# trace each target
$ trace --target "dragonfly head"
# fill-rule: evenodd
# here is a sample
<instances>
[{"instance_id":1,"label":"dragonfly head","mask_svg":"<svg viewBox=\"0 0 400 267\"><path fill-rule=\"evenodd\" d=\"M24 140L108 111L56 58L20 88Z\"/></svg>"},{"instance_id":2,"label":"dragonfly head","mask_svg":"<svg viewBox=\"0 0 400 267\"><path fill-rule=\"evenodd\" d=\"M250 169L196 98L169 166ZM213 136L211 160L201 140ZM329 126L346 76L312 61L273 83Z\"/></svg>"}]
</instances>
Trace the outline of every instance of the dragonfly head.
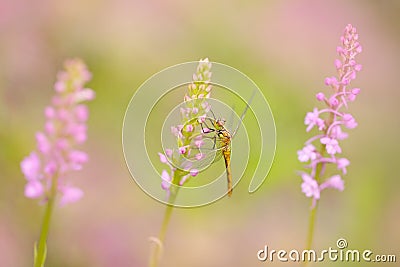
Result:
<instances>
[{"instance_id":1,"label":"dragonfly head","mask_svg":"<svg viewBox=\"0 0 400 267\"><path fill-rule=\"evenodd\" d=\"M217 125L221 127L224 126L226 121L224 120L226 119L221 118L223 119L219 119L216 121Z\"/></svg>"}]
</instances>

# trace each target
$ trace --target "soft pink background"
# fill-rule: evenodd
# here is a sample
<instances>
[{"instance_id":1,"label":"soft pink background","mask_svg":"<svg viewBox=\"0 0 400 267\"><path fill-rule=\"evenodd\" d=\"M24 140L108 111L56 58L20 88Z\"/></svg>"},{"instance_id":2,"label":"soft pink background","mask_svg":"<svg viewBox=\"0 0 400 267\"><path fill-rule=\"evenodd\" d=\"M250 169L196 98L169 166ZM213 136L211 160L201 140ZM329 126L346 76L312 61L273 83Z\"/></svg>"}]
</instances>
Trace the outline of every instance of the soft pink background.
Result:
<instances>
[{"instance_id":1,"label":"soft pink background","mask_svg":"<svg viewBox=\"0 0 400 267\"><path fill-rule=\"evenodd\" d=\"M316 103L313 96L324 88L324 77L334 75L335 50L344 26L350 22L357 27L364 50L358 60L364 67L354 84L362 89L362 94L350 108L359 125L343 143L344 153L351 161L343 194L330 190L323 194L316 227L315 248L322 249L335 245L337 238L345 237L353 249L370 249L377 253L399 255L400 231L398 226L400 203L398 165L399 141L399 94L398 81L400 50L400 3L395 1L196 1L28 1L0 0L0 265L9 267L32 266L33 244L38 237L43 207L23 196L24 179L19 169L19 163L34 147L34 132L43 128L43 108L50 100L56 73L65 58L80 57L86 61L94 76L89 86L97 92L97 99L90 104L89 141L84 145L91 157L90 163L71 180L86 192L81 202L55 210L48 245L48 266L143 266L147 264L150 245L148 238L158 233L165 207L143 193L130 176L124 162L121 143L121 133L124 111L133 92L151 75L170 65L206 57L236 67L253 79L263 91L270 104L276 120L277 132L277 147L276 160L266 183L253 195L247 194L247 184L239 184L233 197L202 208L175 210L170 224L162 266L292 266L291 263L259 263L255 253L266 245L274 249L302 249L305 243L309 203L300 190L301 179L294 172L302 167L296 158L296 151L310 135L305 133L304 116ZM322 266L342 266L342 264L325 262Z\"/></svg>"}]
</instances>

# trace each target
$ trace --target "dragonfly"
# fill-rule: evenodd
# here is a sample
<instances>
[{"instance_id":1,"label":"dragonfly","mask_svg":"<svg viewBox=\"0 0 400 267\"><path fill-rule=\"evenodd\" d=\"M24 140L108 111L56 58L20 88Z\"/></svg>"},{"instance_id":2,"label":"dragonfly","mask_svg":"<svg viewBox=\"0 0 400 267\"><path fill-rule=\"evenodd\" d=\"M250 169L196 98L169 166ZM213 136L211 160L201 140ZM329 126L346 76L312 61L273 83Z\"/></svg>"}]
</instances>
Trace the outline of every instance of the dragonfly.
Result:
<instances>
[{"instance_id":1,"label":"dragonfly","mask_svg":"<svg viewBox=\"0 0 400 267\"><path fill-rule=\"evenodd\" d=\"M202 133L206 135L211 134L215 134L211 137L207 137L213 139L213 149L218 148L216 149L220 150L224 159L227 177L228 191L229 198L232 194L233 188L232 183L231 160L231 142L233 135L226 129L225 124L225 119L216 119L212 111L211 111L213 115L214 119L210 118L207 118L212 127L210 127L205 121L199 124L202 129ZM222 158L219 156L217 156L217 159Z\"/></svg>"},{"instance_id":2,"label":"dragonfly","mask_svg":"<svg viewBox=\"0 0 400 267\"><path fill-rule=\"evenodd\" d=\"M227 180L228 191L227 193L229 197L232 196L233 188L232 176L231 165L231 147L232 140L235 136L238 130L241 125L245 115L254 96L254 92L241 115L239 122L236 128L232 133L225 126L226 121L222 118L217 119L213 111L210 110L212 117L203 118L200 122L202 137L206 138L211 140L213 145L211 149L216 153L214 157L213 163L217 161L221 158L224 158Z\"/></svg>"}]
</instances>

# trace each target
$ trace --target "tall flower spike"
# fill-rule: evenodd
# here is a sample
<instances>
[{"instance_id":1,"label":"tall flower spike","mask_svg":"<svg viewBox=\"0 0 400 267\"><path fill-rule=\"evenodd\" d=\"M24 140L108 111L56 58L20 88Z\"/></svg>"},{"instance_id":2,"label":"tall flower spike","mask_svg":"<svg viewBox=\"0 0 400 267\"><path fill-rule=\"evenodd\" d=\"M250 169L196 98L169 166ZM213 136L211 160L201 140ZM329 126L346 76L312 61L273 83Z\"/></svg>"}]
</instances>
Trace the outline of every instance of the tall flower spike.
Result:
<instances>
[{"instance_id":1,"label":"tall flower spike","mask_svg":"<svg viewBox=\"0 0 400 267\"><path fill-rule=\"evenodd\" d=\"M191 177L195 177L199 172L188 159L190 158L198 160L202 158L203 154L195 152L203 145L202 135L199 135L200 123L204 122L207 113L211 107L206 100L210 97L212 86L210 82L212 74L210 71L211 65L207 57L206 59L200 60L195 73L193 75L193 79L192 83L188 85L188 90L183 99L185 105L180 109L181 117L181 124L176 126L171 126L171 133L177 138L177 148L173 149L166 149L165 154L159 152L160 161L168 166L168 170L163 170L161 175L162 181L161 186L166 192L169 197L171 184L179 185L181 186L188 181ZM197 148L196 151L192 151L193 148Z\"/></svg>"},{"instance_id":2,"label":"tall flower spike","mask_svg":"<svg viewBox=\"0 0 400 267\"><path fill-rule=\"evenodd\" d=\"M339 174L323 179L327 165L336 165L335 171L339 170L344 174L348 173L346 167L351 163L347 158L337 158L338 154L343 153L338 141L348 138L348 134L342 131L342 128L352 129L357 127L357 122L350 113L342 111L343 108L348 108L348 102L354 101L360 92L360 88L353 88L349 85L356 77L362 66L356 62L356 56L363 51L358 39L358 34L355 27L349 24L345 28L343 36L340 37L341 45L336 48L340 58L333 61L338 75L325 78L325 84L331 88L331 93L324 93L320 92L315 95L317 100L326 104L325 108L320 110L315 107L312 112L308 112L305 118L304 122L307 127L306 131L309 132L316 126L318 133L307 141L302 149L298 151L298 158L300 162L310 162L306 167L310 169L309 174L302 172L301 174L303 182L301 186L302 190L307 197L313 198L313 207L320 198L320 192L327 188L334 188L340 191L344 190L344 182ZM315 147L320 147L319 151Z\"/></svg>"},{"instance_id":3,"label":"tall flower spike","mask_svg":"<svg viewBox=\"0 0 400 267\"><path fill-rule=\"evenodd\" d=\"M36 133L37 149L28 156L24 158L21 164L21 169L27 181L25 188L25 197L39 199L45 202L57 192L61 194L60 204L63 205L77 201L82 197L83 193L80 189L69 185L67 178L70 172L82 169L83 164L88 161L88 156L84 151L78 150L78 145L82 144L87 138L87 127L86 123L89 115L88 109L84 102L91 100L95 97L94 91L83 86L91 79L91 75L86 66L80 59L66 60L64 65L65 69L57 74L58 79L54 86L55 94L49 106L45 108L44 114L46 119L44 130Z\"/></svg>"}]
</instances>

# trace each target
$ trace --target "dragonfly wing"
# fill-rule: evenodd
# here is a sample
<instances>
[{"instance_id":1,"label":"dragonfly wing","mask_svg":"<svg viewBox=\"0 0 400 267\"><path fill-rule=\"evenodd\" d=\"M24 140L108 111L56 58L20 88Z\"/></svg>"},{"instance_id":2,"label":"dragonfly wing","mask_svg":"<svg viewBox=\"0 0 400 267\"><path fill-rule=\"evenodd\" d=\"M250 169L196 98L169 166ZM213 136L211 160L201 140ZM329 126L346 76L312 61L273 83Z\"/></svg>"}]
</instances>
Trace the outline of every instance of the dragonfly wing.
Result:
<instances>
[{"instance_id":1,"label":"dragonfly wing","mask_svg":"<svg viewBox=\"0 0 400 267\"><path fill-rule=\"evenodd\" d=\"M185 160L182 164L183 169L196 169L200 171L204 169L218 161L222 158L222 151L220 150L202 148L194 147L190 147L189 151L187 156L185 156Z\"/></svg>"},{"instance_id":2,"label":"dragonfly wing","mask_svg":"<svg viewBox=\"0 0 400 267\"><path fill-rule=\"evenodd\" d=\"M187 147L187 151L185 154L185 160L181 164L183 170L189 170L195 168L199 170L203 170L212 164L218 161L222 158L222 152L227 145L224 141L225 140L218 135L216 129L210 128L216 126L216 122L209 118L203 122L199 124L201 126L195 128L197 134L193 134L189 142L191 143Z\"/></svg>"}]
</instances>

